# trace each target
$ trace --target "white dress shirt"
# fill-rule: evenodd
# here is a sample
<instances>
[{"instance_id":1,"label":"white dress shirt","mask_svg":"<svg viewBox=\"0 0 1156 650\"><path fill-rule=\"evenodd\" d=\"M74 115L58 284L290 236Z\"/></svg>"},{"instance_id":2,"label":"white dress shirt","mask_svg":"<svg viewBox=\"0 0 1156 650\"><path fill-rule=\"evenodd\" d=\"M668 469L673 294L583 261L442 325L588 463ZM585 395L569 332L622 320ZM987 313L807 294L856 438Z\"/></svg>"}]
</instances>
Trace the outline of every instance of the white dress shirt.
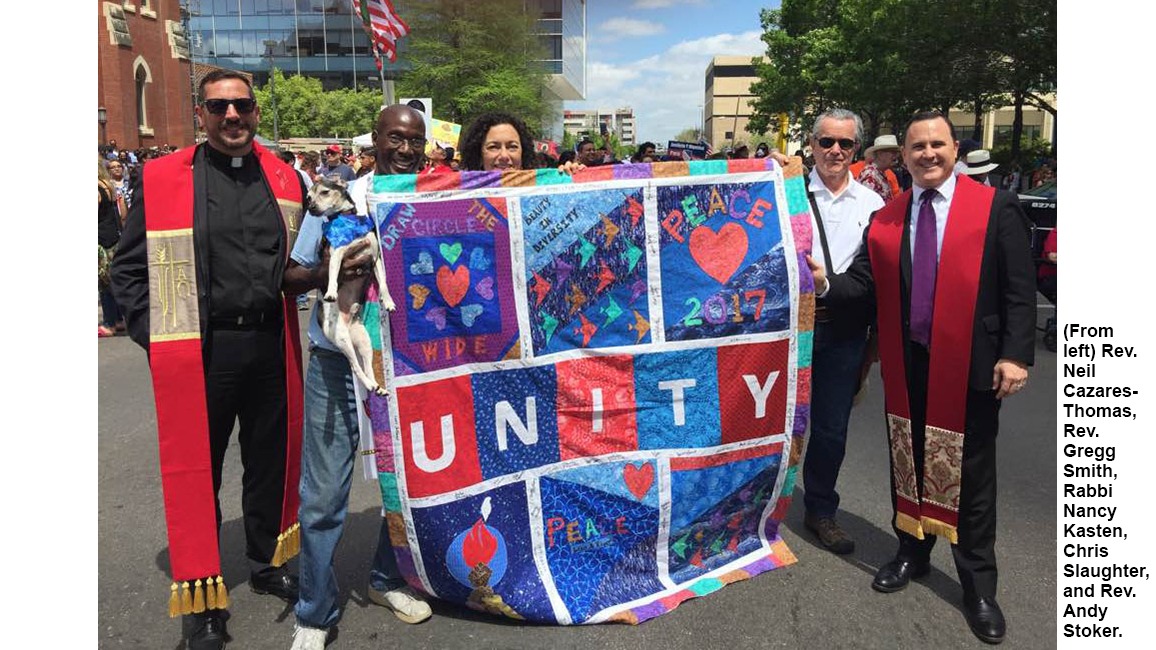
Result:
<instances>
[{"instance_id":1,"label":"white dress shirt","mask_svg":"<svg viewBox=\"0 0 1156 650\"><path fill-rule=\"evenodd\" d=\"M838 195L833 194L822 181L817 170L813 169L809 176L809 186L822 217L825 232L832 259L831 268L835 273L842 273L848 268L860 245L864 231L869 222L870 215L884 205L882 198L875 192L854 180L848 171L848 183ZM812 258L826 269L824 254L816 220L819 215L812 215Z\"/></svg>"},{"instance_id":2,"label":"white dress shirt","mask_svg":"<svg viewBox=\"0 0 1156 650\"><path fill-rule=\"evenodd\" d=\"M956 177L953 173L949 178L936 189L938 195L932 199L932 206L936 216L937 246L937 264L941 253L949 209L956 185ZM909 237L909 244L913 260L915 244L915 234L922 194L927 190L912 184L913 198L910 210L908 231Z\"/></svg>"}]
</instances>

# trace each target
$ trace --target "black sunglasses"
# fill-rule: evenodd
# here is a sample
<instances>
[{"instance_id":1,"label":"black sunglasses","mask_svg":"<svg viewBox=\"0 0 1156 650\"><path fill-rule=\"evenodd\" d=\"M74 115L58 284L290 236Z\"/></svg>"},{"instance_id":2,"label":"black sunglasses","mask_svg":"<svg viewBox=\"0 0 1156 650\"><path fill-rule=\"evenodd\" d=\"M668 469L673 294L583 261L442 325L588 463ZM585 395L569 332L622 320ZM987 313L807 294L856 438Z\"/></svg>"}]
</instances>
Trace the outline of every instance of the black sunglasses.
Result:
<instances>
[{"instance_id":1,"label":"black sunglasses","mask_svg":"<svg viewBox=\"0 0 1156 650\"><path fill-rule=\"evenodd\" d=\"M247 98L238 98L234 99L208 99L204 100L203 105L209 113L216 115L223 115L227 113L229 105L232 104L239 114L248 114L253 112L257 104L255 99Z\"/></svg>"},{"instance_id":2,"label":"black sunglasses","mask_svg":"<svg viewBox=\"0 0 1156 650\"><path fill-rule=\"evenodd\" d=\"M837 142L842 150L849 150L855 147L858 144L856 140L844 138L840 139L829 137L822 137L817 139L820 146L825 149L830 149Z\"/></svg>"}]
</instances>

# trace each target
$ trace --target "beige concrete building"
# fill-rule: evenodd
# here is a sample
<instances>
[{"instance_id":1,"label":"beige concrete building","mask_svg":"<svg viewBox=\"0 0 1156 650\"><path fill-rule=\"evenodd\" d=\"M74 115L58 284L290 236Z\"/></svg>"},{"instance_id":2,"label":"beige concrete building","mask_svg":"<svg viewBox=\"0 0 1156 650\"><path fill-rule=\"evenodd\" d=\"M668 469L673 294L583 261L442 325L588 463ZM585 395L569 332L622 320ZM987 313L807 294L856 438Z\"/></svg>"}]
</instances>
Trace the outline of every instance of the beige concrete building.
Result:
<instances>
[{"instance_id":1,"label":"beige concrete building","mask_svg":"<svg viewBox=\"0 0 1156 650\"><path fill-rule=\"evenodd\" d=\"M595 138L600 135L613 134L617 137L621 145L628 146L635 146L637 129L634 113L632 107L623 107L615 109L579 110L573 109L563 111L563 129L578 139L585 137Z\"/></svg>"},{"instance_id":2,"label":"beige concrete building","mask_svg":"<svg viewBox=\"0 0 1156 650\"><path fill-rule=\"evenodd\" d=\"M754 98L750 91L751 84L757 80L753 60L759 57L733 56L715 56L707 67L705 77L705 92L703 108L703 123L704 137L716 151L731 144L746 144L753 150L758 142L751 139L762 136L748 133L747 128L752 111L751 102ZM773 146L773 142L768 139L768 143Z\"/></svg>"},{"instance_id":3,"label":"beige concrete building","mask_svg":"<svg viewBox=\"0 0 1156 650\"><path fill-rule=\"evenodd\" d=\"M1014 106L1008 105L985 113L982 122L982 147L989 150L997 146L1010 144L1014 113ZM1040 139L1053 143L1055 124L1055 118L1048 112L1032 106L1023 107L1023 130L1021 143L1025 146L1035 139ZM950 119L955 126L961 140L971 135L974 123L974 116L971 112L954 109L950 112ZM1053 106L1057 106L1055 94L1043 97Z\"/></svg>"}]
</instances>

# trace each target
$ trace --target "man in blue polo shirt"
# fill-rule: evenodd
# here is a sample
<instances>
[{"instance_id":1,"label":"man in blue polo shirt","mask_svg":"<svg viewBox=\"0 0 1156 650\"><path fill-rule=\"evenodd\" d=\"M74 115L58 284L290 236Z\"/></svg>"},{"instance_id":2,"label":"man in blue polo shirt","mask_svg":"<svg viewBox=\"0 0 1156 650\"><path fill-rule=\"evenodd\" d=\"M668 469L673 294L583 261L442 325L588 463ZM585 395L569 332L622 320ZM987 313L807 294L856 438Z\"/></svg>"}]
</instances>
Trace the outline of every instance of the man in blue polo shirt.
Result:
<instances>
[{"instance_id":1,"label":"man in blue polo shirt","mask_svg":"<svg viewBox=\"0 0 1156 650\"><path fill-rule=\"evenodd\" d=\"M310 357L304 388L305 420L303 429L300 498L301 551L300 556L300 595L295 611L297 622L292 650L323 650L329 629L340 619L341 611L337 604L338 587L332 567L336 548L342 534L359 439L354 380L347 358L322 333L317 305L309 323ZM405 105L393 105L381 110L373 136L377 152L375 174L417 173L424 162L425 127L422 114ZM368 594L370 601L391 609L400 620L416 624L429 618L432 610L421 596L407 587L398 570L384 517L372 566ZM303 219L284 282L297 293L326 288L328 280L328 250L322 251L322 219L312 214ZM371 258L364 246L351 245L342 263L341 277L347 279L371 273ZM367 198L374 174L365 174L349 188L359 214L368 214Z\"/></svg>"}]
</instances>

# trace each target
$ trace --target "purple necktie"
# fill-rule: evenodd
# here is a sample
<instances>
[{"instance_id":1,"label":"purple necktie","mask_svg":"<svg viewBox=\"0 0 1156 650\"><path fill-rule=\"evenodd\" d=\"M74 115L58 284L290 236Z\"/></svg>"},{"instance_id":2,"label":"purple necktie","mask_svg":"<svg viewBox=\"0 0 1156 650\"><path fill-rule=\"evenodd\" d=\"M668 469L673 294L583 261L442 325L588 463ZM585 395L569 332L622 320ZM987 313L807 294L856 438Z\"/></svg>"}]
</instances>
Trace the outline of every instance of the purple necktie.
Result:
<instances>
[{"instance_id":1,"label":"purple necktie","mask_svg":"<svg viewBox=\"0 0 1156 650\"><path fill-rule=\"evenodd\" d=\"M939 194L934 190L926 190L922 195L916 228L914 250L912 265L912 279L910 305L910 339L930 348L930 339L937 271L937 240L936 217L931 201Z\"/></svg>"}]
</instances>

